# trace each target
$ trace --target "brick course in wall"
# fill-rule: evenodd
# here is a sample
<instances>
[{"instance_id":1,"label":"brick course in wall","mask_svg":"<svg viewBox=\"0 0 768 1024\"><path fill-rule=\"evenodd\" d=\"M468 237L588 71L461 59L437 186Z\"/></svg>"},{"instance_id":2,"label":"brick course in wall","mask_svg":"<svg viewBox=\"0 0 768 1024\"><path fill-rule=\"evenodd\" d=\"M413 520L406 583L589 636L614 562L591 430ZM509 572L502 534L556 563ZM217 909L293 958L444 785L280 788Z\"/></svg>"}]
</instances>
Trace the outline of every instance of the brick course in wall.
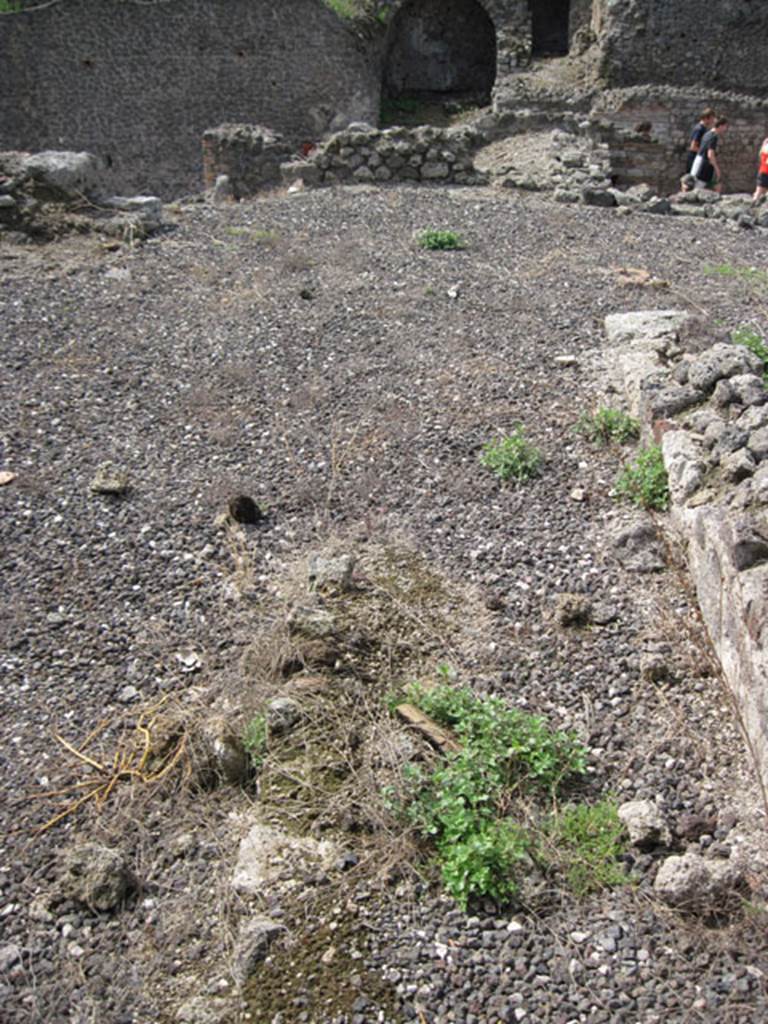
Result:
<instances>
[{"instance_id":1,"label":"brick course in wall","mask_svg":"<svg viewBox=\"0 0 768 1024\"><path fill-rule=\"evenodd\" d=\"M610 144L612 168L618 185L625 186L647 181L662 194L677 191L684 168L686 147L690 131L703 107L710 106L729 118L729 128L722 141L718 156L725 175L725 192L750 192L754 190L759 146L768 133L768 101L735 94L645 87L604 93L596 103L591 115L612 129L604 138ZM644 122L650 124L650 130L645 136L632 130Z\"/></svg>"}]
</instances>

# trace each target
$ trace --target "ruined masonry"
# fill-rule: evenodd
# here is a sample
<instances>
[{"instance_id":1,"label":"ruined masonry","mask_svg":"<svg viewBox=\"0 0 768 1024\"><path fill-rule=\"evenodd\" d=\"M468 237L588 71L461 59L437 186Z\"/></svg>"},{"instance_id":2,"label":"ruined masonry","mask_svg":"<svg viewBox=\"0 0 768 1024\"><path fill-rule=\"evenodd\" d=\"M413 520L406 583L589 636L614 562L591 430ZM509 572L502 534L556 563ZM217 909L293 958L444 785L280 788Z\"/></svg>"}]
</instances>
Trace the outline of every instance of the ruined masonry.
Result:
<instances>
[{"instance_id":1,"label":"ruined masonry","mask_svg":"<svg viewBox=\"0 0 768 1024\"><path fill-rule=\"evenodd\" d=\"M150 192L169 199L199 188L202 171L200 141L206 131L221 125L264 125L281 138L296 156L356 123L379 129L381 109L418 100L444 106L449 113L468 104L486 108L481 127L484 143L532 129L522 114L548 115L551 130L573 116L609 146L612 184L622 186L647 182L661 195L674 190L690 126L707 103L728 114L732 125L723 153L730 191L747 191L753 184L756 152L768 119L764 69L768 8L741 0L623 0L376 0L365 16L341 18L322 0L291 0L290 6L269 0L229 0L225 7L202 0L168 0L160 5L127 0L68 0L4 16L0 41L0 134L6 148L20 150L63 149L93 152L107 168L113 193ZM430 180L453 180L441 171Z\"/></svg>"},{"instance_id":2,"label":"ruined masonry","mask_svg":"<svg viewBox=\"0 0 768 1024\"><path fill-rule=\"evenodd\" d=\"M768 655L766 629L768 618L768 528L765 511L768 504L768 391L763 383L764 363L746 347L723 342L705 347L687 344L682 337L706 337L706 330L685 331L689 314L665 310L612 315L606 318L606 359L623 383L631 411L642 421L646 434L660 441L669 478L672 526L682 539L702 615L728 684L748 749L764 788L768 785Z\"/></svg>"}]
</instances>

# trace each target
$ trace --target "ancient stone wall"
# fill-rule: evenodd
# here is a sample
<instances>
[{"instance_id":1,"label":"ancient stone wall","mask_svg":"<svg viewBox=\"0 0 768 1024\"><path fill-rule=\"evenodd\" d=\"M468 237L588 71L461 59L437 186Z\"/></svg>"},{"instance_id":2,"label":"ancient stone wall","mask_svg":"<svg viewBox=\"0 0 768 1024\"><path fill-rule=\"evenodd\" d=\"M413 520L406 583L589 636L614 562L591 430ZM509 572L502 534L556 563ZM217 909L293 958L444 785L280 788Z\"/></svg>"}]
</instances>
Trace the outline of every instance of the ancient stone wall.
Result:
<instances>
[{"instance_id":1,"label":"ancient stone wall","mask_svg":"<svg viewBox=\"0 0 768 1024\"><path fill-rule=\"evenodd\" d=\"M299 177L307 184L326 184L380 182L420 182L446 184L485 184L485 175L475 169L472 154L480 141L472 127L462 126L446 129L424 126L416 129L360 130L353 127L333 136L303 164L284 165L283 172L286 182Z\"/></svg>"},{"instance_id":2,"label":"ancient stone wall","mask_svg":"<svg viewBox=\"0 0 768 1024\"><path fill-rule=\"evenodd\" d=\"M602 32L600 40L602 77L611 85L622 86L644 83L670 84L680 86L701 84L704 89L734 90L768 98L768 80L765 69L768 52L768 5L752 0L640 0L595 0L601 7Z\"/></svg>"},{"instance_id":3,"label":"ancient stone wall","mask_svg":"<svg viewBox=\"0 0 768 1024\"><path fill-rule=\"evenodd\" d=\"M131 0L67 0L46 8L0 18L0 137L5 148L90 150L110 165L113 189L156 191L167 197L200 187L200 137L207 128L223 122L259 122L276 128L295 143L317 139L331 127L377 118L380 86L377 59L371 59L371 42L346 25L319 0L290 0L290 18L283 4L270 0L167 0L161 4L136 3Z\"/></svg>"},{"instance_id":4,"label":"ancient stone wall","mask_svg":"<svg viewBox=\"0 0 768 1024\"><path fill-rule=\"evenodd\" d=\"M473 155L482 138L471 126L458 126L445 129L429 126L380 130L353 124L347 129L334 134L302 159L285 160L280 164L281 142L260 126L226 125L206 132L203 140L206 187L212 187L220 175L226 175L231 193L236 199L252 196L262 188L275 183L279 175L284 184L291 185L300 180L305 186L372 183L419 182L459 185L485 184L488 177L474 166Z\"/></svg>"},{"instance_id":5,"label":"ancient stone wall","mask_svg":"<svg viewBox=\"0 0 768 1024\"><path fill-rule=\"evenodd\" d=\"M606 363L620 373L631 411L662 446L671 497L671 519L683 542L703 619L732 696L734 707L765 796L768 786L768 634L766 600L768 593L768 531L764 525L768 494L768 409L762 360L742 346L722 342L705 348L709 323L691 322L689 315L670 309L610 315L606 320Z\"/></svg>"}]
</instances>

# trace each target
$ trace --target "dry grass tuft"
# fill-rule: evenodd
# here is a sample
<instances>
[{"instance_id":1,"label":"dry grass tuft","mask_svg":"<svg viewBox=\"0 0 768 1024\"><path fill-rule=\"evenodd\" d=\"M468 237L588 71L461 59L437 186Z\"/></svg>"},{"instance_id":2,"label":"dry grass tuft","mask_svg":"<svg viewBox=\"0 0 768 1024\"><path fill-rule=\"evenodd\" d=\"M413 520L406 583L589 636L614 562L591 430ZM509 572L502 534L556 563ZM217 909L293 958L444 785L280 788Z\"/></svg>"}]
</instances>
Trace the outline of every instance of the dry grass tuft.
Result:
<instances>
[{"instance_id":1,"label":"dry grass tuft","mask_svg":"<svg viewBox=\"0 0 768 1024\"><path fill-rule=\"evenodd\" d=\"M179 783L188 780L192 772L189 714L166 696L140 712L133 722L121 722L106 718L79 743L71 742L55 732L54 739L72 762L69 781L59 788L27 794L21 802L64 799L52 816L34 830L35 836L45 832L66 820L86 804L90 804L100 813L109 801L118 797L125 785L151 787L172 779ZM109 731L114 740L106 741L103 736Z\"/></svg>"}]
</instances>

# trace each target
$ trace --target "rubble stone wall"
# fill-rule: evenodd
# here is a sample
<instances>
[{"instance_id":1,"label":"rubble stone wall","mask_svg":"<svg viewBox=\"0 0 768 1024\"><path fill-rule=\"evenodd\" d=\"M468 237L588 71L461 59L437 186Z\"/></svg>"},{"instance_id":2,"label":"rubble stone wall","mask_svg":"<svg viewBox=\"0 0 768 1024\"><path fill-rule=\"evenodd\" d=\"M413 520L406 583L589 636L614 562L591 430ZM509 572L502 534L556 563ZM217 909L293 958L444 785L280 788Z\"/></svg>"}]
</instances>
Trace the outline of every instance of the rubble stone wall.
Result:
<instances>
[{"instance_id":1,"label":"rubble stone wall","mask_svg":"<svg viewBox=\"0 0 768 1024\"><path fill-rule=\"evenodd\" d=\"M621 375L631 411L640 419L646 432L660 437L671 497L670 519L683 540L702 616L722 668L745 739L765 794L768 787L768 524L768 397L763 378L765 366L757 356L742 346L722 342L706 347L707 324L699 323L684 331L689 315L672 309L610 315L606 320L606 359ZM697 339L692 348L682 335Z\"/></svg>"},{"instance_id":2,"label":"rubble stone wall","mask_svg":"<svg viewBox=\"0 0 768 1024\"><path fill-rule=\"evenodd\" d=\"M735 90L762 97L768 96L765 63L768 52L768 5L747 0L686 0L679 2L663 0L596 0L600 3L602 30L600 40L602 76L610 86L623 86L644 83L679 85L700 85L703 89Z\"/></svg>"},{"instance_id":3,"label":"rubble stone wall","mask_svg":"<svg viewBox=\"0 0 768 1024\"><path fill-rule=\"evenodd\" d=\"M376 59L371 60L371 41L356 33L319 0L290 0L290 18L282 4L269 0L167 0L160 4L135 3L130 0L70 0L43 8L2 17L0 25L0 137L5 148L89 150L111 167L111 187L125 190L152 189L168 197L200 186L200 137L206 129L223 122L257 122L273 125L295 143L319 139L328 129L361 119L374 121L378 115L380 82Z\"/></svg>"},{"instance_id":4,"label":"rubble stone wall","mask_svg":"<svg viewBox=\"0 0 768 1024\"><path fill-rule=\"evenodd\" d=\"M396 128L380 131L352 126L347 130L336 134L314 153L308 161L284 166L283 172L286 183L300 176L306 184L322 184L408 181L447 184L480 184L486 181L485 176L474 168L473 154L480 138L471 127L441 129L427 126L415 129Z\"/></svg>"},{"instance_id":5,"label":"rubble stone wall","mask_svg":"<svg viewBox=\"0 0 768 1024\"><path fill-rule=\"evenodd\" d=\"M238 199L255 194L261 188L277 185L280 181L280 164L290 157L290 149L280 136L261 126L251 125L225 124L204 132L202 143L203 155L203 184L206 189L213 188L219 175L226 175L229 179L234 197Z\"/></svg>"}]
</instances>

